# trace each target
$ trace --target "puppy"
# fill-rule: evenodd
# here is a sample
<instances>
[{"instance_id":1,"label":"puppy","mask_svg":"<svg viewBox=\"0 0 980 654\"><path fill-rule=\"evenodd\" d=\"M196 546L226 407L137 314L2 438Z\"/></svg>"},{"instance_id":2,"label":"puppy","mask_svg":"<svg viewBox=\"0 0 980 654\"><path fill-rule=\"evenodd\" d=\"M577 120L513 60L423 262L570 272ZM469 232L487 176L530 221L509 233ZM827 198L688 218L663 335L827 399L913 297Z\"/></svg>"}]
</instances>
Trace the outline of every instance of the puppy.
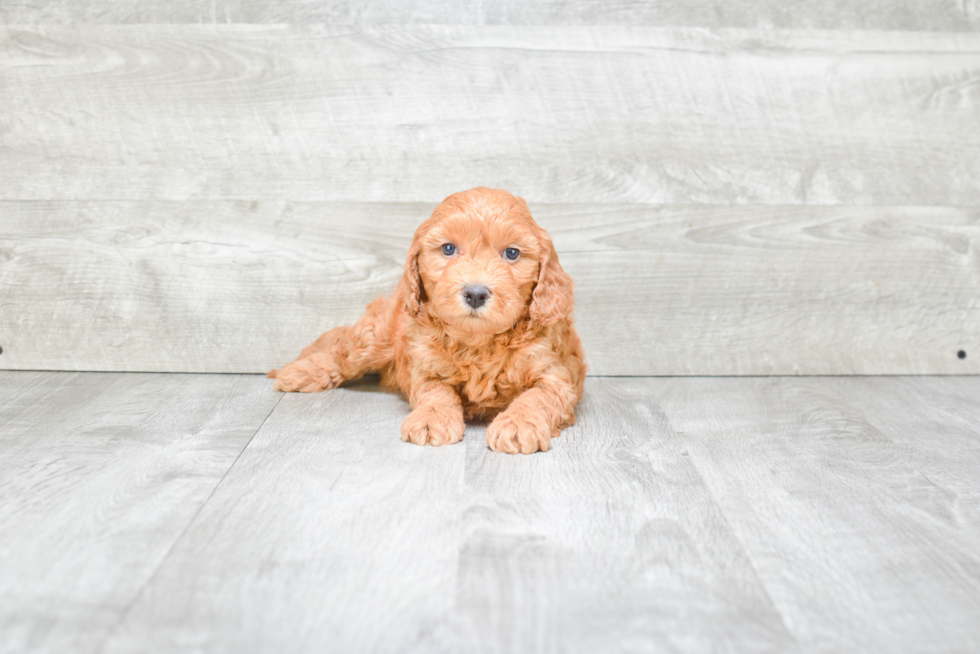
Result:
<instances>
[{"instance_id":1,"label":"puppy","mask_svg":"<svg viewBox=\"0 0 980 654\"><path fill-rule=\"evenodd\" d=\"M466 419L490 420L486 440L493 451L528 454L549 449L550 440L575 421L574 407L582 395L586 370L581 344L570 317L573 307L573 281L560 265L551 238L534 221L524 200L507 192L482 187L448 196L416 231L408 254L404 272L394 296L375 299L355 325L333 328L304 350L299 358L278 371L271 371L276 390L310 392L330 389L370 372L380 372L382 384L404 393L413 409L401 426L402 440L417 444L444 445L461 441Z\"/></svg>"}]
</instances>

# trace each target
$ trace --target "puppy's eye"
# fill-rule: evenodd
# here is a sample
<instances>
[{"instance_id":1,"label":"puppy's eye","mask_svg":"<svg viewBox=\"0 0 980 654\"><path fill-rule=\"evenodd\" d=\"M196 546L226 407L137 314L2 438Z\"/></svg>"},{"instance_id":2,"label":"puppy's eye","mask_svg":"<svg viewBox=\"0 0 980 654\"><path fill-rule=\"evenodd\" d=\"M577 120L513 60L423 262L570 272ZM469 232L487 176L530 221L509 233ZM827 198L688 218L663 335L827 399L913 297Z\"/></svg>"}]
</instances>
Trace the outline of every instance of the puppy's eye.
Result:
<instances>
[{"instance_id":1,"label":"puppy's eye","mask_svg":"<svg viewBox=\"0 0 980 654\"><path fill-rule=\"evenodd\" d=\"M447 244L442 245L442 253L446 256L452 256L456 251L456 246L450 243L445 243Z\"/></svg>"},{"instance_id":2,"label":"puppy's eye","mask_svg":"<svg viewBox=\"0 0 980 654\"><path fill-rule=\"evenodd\" d=\"M513 248L507 248L504 252L504 257L508 260L512 261L516 261L520 257L521 253L519 249Z\"/></svg>"}]
</instances>

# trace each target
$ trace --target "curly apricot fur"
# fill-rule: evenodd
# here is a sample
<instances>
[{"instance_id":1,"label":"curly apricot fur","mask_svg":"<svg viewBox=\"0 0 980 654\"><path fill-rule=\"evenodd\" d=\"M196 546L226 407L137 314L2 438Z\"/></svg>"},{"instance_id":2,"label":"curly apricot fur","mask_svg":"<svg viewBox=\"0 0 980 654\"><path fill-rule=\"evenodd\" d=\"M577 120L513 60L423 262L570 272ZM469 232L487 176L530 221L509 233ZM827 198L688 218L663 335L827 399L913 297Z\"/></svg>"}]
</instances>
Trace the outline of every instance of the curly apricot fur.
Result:
<instances>
[{"instance_id":1,"label":"curly apricot fur","mask_svg":"<svg viewBox=\"0 0 980 654\"><path fill-rule=\"evenodd\" d=\"M297 360L270 374L277 390L311 392L329 389L370 372L380 372L383 385L403 392L413 409L402 425L402 439L417 444L443 445L460 442L466 419L492 420L487 431L488 446L495 451L526 454L549 450L550 440L575 421L574 409L583 392L586 368L581 344L570 317L574 305L572 280L562 268L550 237L533 219L524 200L503 191L481 187L449 196L417 230L410 247L403 276L394 295L375 299L355 325L333 328L307 347ZM466 300L462 289L476 284L490 290L485 305L473 307ZM515 261L502 255L510 248L521 252ZM451 256L442 245L453 244Z\"/></svg>"}]
</instances>

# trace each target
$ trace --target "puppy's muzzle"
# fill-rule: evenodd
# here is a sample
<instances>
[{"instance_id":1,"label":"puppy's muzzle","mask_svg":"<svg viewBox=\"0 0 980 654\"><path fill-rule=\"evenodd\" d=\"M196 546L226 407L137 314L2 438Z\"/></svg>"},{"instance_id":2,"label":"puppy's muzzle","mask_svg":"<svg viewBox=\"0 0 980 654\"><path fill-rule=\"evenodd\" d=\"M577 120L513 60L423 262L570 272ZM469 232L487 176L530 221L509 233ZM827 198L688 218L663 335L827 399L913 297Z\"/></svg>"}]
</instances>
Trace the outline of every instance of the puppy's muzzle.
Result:
<instances>
[{"instance_id":1,"label":"puppy's muzzle","mask_svg":"<svg viewBox=\"0 0 980 654\"><path fill-rule=\"evenodd\" d=\"M463 297L467 305L473 309L477 309L483 306L486 302L490 295L490 290L485 286L467 285L463 290Z\"/></svg>"}]
</instances>

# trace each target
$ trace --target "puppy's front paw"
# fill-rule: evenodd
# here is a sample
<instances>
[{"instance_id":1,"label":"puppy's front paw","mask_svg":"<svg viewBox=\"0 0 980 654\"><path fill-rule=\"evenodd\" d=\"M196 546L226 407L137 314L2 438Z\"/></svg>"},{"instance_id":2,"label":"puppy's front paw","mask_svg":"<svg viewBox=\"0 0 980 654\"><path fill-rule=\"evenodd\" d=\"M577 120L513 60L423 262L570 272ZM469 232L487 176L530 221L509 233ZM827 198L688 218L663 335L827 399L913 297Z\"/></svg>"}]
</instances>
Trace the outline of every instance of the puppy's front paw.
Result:
<instances>
[{"instance_id":1,"label":"puppy's front paw","mask_svg":"<svg viewBox=\"0 0 980 654\"><path fill-rule=\"evenodd\" d=\"M487 443L491 450L512 454L529 454L539 451L547 451L553 435L559 435L545 421L518 411L508 409L498 415L489 425L487 431Z\"/></svg>"},{"instance_id":2,"label":"puppy's front paw","mask_svg":"<svg viewBox=\"0 0 980 654\"><path fill-rule=\"evenodd\" d=\"M429 404L417 408L411 412L401 425L402 440L419 445L428 445L438 446L457 443L462 440L465 428L465 424L461 413L457 407L434 406Z\"/></svg>"},{"instance_id":3,"label":"puppy's front paw","mask_svg":"<svg viewBox=\"0 0 980 654\"><path fill-rule=\"evenodd\" d=\"M317 364L309 359L302 359L286 365L278 372L274 386L275 390L287 392L315 392L332 389L339 385L344 380L332 362L318 362L327 366Z\"/></svg>"}]
</instances>

